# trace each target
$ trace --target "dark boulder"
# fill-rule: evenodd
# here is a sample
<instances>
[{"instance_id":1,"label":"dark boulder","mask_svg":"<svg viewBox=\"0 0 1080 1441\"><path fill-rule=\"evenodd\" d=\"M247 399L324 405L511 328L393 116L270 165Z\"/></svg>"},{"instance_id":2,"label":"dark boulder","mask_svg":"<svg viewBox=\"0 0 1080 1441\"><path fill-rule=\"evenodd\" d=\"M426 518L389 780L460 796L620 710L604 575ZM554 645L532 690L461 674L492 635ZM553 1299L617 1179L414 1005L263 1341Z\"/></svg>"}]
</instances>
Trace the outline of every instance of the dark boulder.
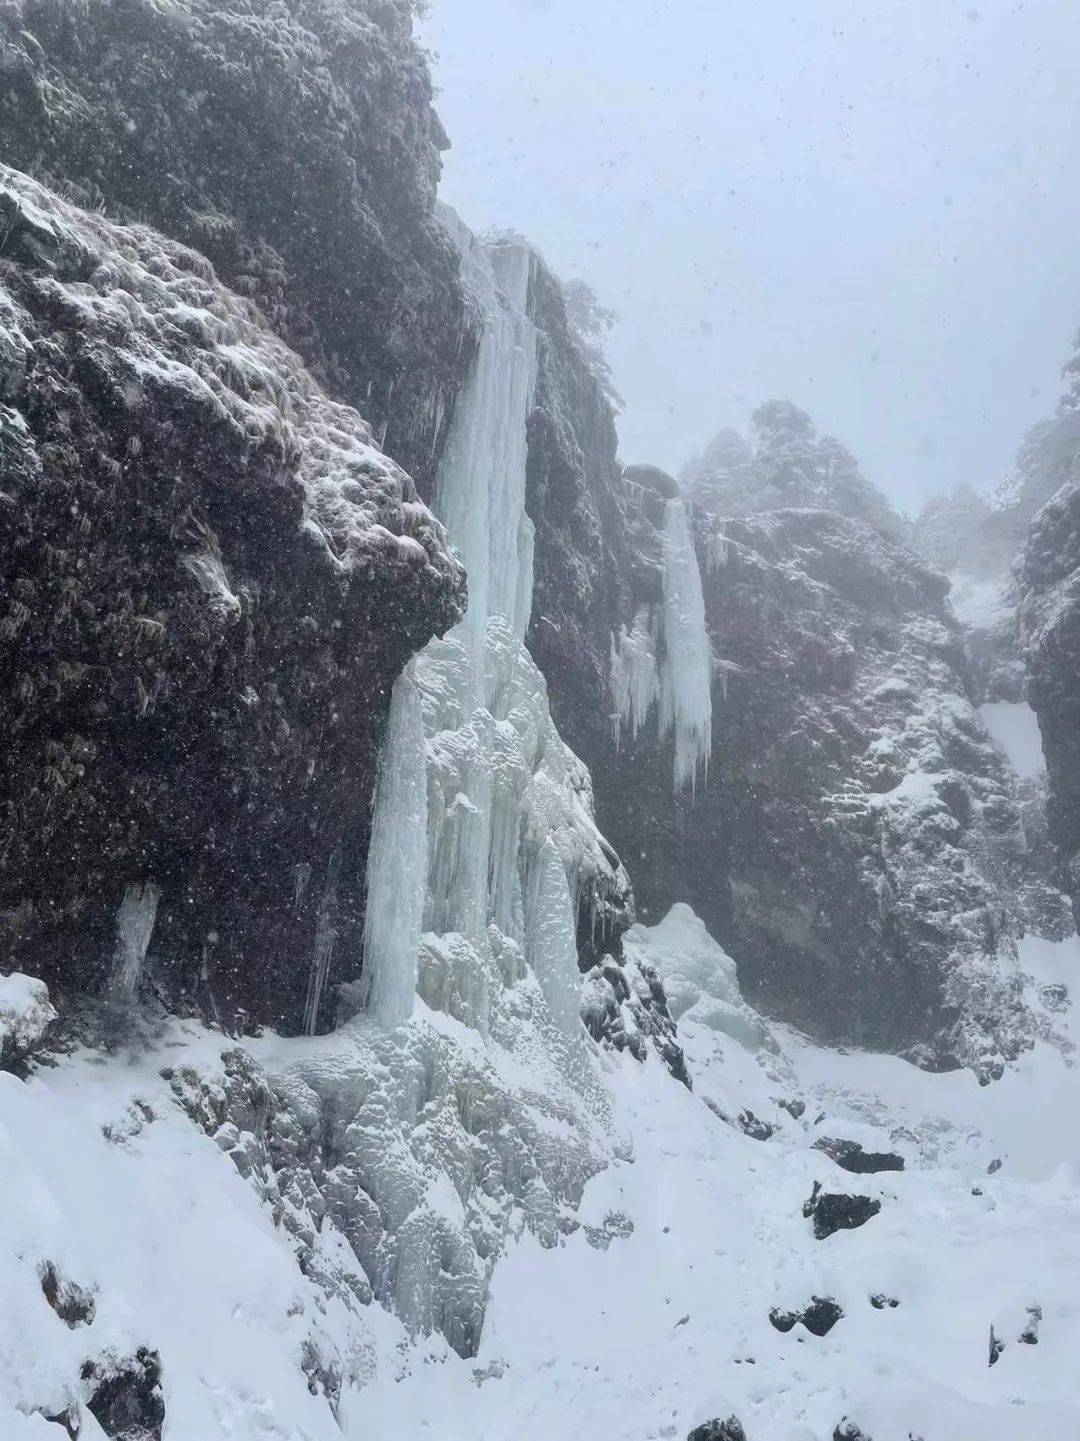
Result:
<instances>
[{"instance_id":1,"label":"dark boulder","mask_svg":"<svg viewBox=\"0 0 1080 1441\"><path fill-rule=\"evenodd\" d=\"M789 1332L799 1322L815 1336L824 1337L844 1315L842 1307L832 1298L814 1296L808 1305L800 1311L787 1311L776 1309L769 1312L769 1319L774 1328L783 1333Z\"/></svg>"},{"instance_id":2,"label":"dark boulder","mask_svg":"<svg viewBox=\"0 0 1080 1441\"><path fill-rule=\"evenodd\" d=\"M703 1423L692 1430L687 1437L687 1441L747 1441L744 1428L736 1417L731 1416L724 1420L715 1419Z\"/></svg>"},{"instance_id":3,"label":"dark boulder","mask_svg":"<svg viewBox=\"0 0 1080 1441\"><path fill-rule=\"evenodd\" d=\"M881 1211L881 1200L867 1196L824 1192L819 1183L815 1183L811 1197L803 1205L803 1215L812 1220L815 1239L825 1239L838 1231L859 1228Z\"/></svg>"},{"instance_id":4,"label":"dark boulder","mask_svg":"<svg viewBox=\"0 0 1080 1441\"><path fill-rule=\"evenodd\" d=\"M161 1384L161 1364L158 1352L141 1347L133 1357L122 1358L109 1356L84 1364L81 1377L88 1389L87 1406L110 1441L160 1441L166 1413Z\"/></svg>"},{"instance_id":5,"label":"dark boulder","mask_svg":"<svg viewBox=\"0 0 1080 1441\"><path fill-rule=\"evenodd\" d=\"M815 1141L813 1148L826 1154L842 1169L855 1174L869 1174L891 1171L902 1171L905 1166L904 1158L895 1153L866 1151L859 1143L848 1140L823 1137Z\"/></svg>"},{"instance_id":6,"label":"dark boulder","mask_svg":"<svg viewBox=\"0 0 1080 1441\"><path fill-rule=\"evenodd\" d=\"M43 1295L50 1306L64 1324L71 1329L90 1324L95 1317L96 1305L93 1291L65 1279L53 1262L48 1261L41 1267L40 1276Z\"/></svg>"}]
</instances>

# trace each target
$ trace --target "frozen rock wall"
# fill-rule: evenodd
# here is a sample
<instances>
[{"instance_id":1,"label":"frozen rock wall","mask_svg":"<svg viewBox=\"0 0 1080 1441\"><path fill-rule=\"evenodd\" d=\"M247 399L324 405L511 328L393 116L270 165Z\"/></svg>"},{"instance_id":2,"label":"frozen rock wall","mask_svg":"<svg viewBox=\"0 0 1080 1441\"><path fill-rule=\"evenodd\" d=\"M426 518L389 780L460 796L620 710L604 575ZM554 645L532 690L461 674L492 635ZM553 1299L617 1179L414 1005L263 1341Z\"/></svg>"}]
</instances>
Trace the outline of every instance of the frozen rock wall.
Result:
<instances>
[{"instance_id":1,"label":"frozen rock wall","mask_svg":"<svg viewBox=\"0 0 1080 1441\"><path fill-rule=\"evenodd\" d=\"M122 989L158 984L173 1001L230 1022L250 1018L294 1029L325 1025L338 962L359 950L374 768L394 680L411 653L462 613L464 576L407 475L381 452L360 415L330 398L250 303L221 286L206 259L144 227L122 227L69 205L17 171L0 169L4 243L0 267L0 605L0 845L0 941L8 964L45 978L61 992L95 990L115 971Z\"/></svg>"}]
</instances>

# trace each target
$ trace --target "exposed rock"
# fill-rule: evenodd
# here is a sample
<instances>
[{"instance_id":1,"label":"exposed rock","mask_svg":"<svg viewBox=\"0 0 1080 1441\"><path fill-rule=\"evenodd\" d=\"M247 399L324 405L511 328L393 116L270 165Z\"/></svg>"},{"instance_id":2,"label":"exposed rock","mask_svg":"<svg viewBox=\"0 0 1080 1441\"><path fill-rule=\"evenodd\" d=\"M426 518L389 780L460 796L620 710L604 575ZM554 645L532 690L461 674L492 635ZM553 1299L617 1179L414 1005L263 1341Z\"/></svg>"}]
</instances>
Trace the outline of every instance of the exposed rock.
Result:
<instances>
[{"instance_id":1,"label":"exposed rock","mask_svg":"<svg viewBox=\"0 0 1080 1441\"><path fill-rule=\"evenodd\" d=\"M988 1365L991 1367L995 1365L999 1359L1005 1347L1004 1341L997 1337L993 1326L991 1324L989 1336L988 1357Z\"/></svg>"},{"instance_id":2,"label":"exposed rock","mask_svg":"<svg viewBox=\"0 0 1080 1441\"><path fill-rule=\"evenodd\" d=\"M867 1196L823 1192L820 1183L815 1182L811 1196L803 1205L803 1215L812 1220L815 1239L822 1240L840 1230L859 1228L881 1211L881 1200Z\"/></svg>"},{"instance_id":3,"label":"exposed rock","mask_svg":"<svg viewBox=\"0 0 1080 1441\"><path fill-rule=\"evenodd\" d=\"M823 1137L814 1142L814 1148L826 1154L841 1168L854 1174L869 1174L888 1171L902 1171L905 1166L904 1158L896 1153L867 1151L858 1143L854 1141Z\"/></svg>"},{"instance_id":4,"label":"exposed rock","mask_svg":"<svg viewBox=\"0 0 1080 1441\"><path fill-rule=\"evenodd\" d=\"M1028 1321L1019 1335L1018 1339L1021 1344L1037 1345L1039 1340L1038 1330L1043 1317L1041 1306L1035 1305L1027 1308Z\"/></svg>"},{"instance_id":5,"label":"exposed rock","mask_svg":"<svg viewBox=\"0 0 1080 1441\"><path fill-rule=\"evenodd\" d=\"M834 1299L814 1296L809 1304L800 1311L788 1311L777 1309L770 1311L769 1318L775 1329L784 1333L788 1332L800 1321L809 1332L818 1337L826 1335L844 1315L844 1311Z\"/></svg>"},{"instance_id":6,"label":"exposed rock","mask_svg":"<svg viewBox=\"0 0 1080 1441\"><path fill-rule=\"evenodd\" d=\"M389 453L414 473L426 496L470 350L456 256L433 213L445 137L431 104L432 90L424 53L412 37L410 0L302 0L284 7L269 0L195 0L178 13L145 0L119 0L84 8L53 0L16 1L0 20L0 60L5 96L0 158L94 209L104 206L115 218L143 221L208 256L226 285L257 302L277 332L301 355L331 395L359 409Z\"/></svg>"},{"instance_id":7,"label":"exposed rock","mask_svg":"<svg viewBox=\"0 0 1080 1441\"><path fill-rule=\"evenodd\" d=\"M94 1319L96 1305L93 1292L63 1278L55 1264L49 1261L41 1269L41 1281L42 1291L49 1305L69 1329L74 1329L82 1325L89 1325Z\"/></svg>"},{"instance_id":8,"label":"exposed rock","mask_svg":"<svg viewBox=\"0 0 1080 1441\"><path fill-rule=\"evenodd\" d=\"M876 1293L870 1296L870 1302L873 1307L878 1310L882 1310L887 1308L894 1309L898 1307L900 1303L898 1299L887 1295L883 1293Z\"/></svg>"},{"instance_id":9,"label":"exposed rock","mask_svg":"<svg viewBox=\"0 0 1080 1441\"><path fill-rule=\"evenodd\" d=\"M57 1020L57 1012L51 1003L47 986L38 979L15 972L7 975L0 975L0 1070L23 1064L43 1042L50 1027Z\"/></svg>"},{"instance_id":10,"label":"exposed rock","mask_svg":"<svg viewBox=\"0 0 1080 1441\"><path fill-rule=\"evenodd\" d=\"M158 1352L141 1347L133 1357L120 1357L111 1354L84 1364L81 1376L88 1390L86 1405L110 1441L160 1441L166 1413L161 1384L161 1364Z\"/></svg>"},{"instance_id":11,"label":"exposed rock","mask_svg":"<svg viewBox=\"0 0 1080 1441\"><path fill-rule=\"evenodd\" d=\"M925 1066L970 1065L988 1079L1031 1042L1041 1023L1027 1011L1016 966L1016 937L1032 915L1024 887L1034 850L1011 778L972 703L963 642L948 610L946 580L896 540L842 510L865 514L888 530L888 506L846 463L831 473L817 436L776 441L777 455L794 445L793 495L829 496L833 510L785 510L722 521L695 507L695 534L714 662L712 762L696 793L672 794L672 742L658 740L655 714L616 726L613 654L647 652L664 589L664 514L671 486L650 467L618 472L610 410L540 286L537 305L543 337L536 410L530 423L529 511L537 527L537 591L528 643L546 677L559 730L592 771L598 824L632 872L639 917L655 924L677 900L688 900L736 962L744 990L759 1009L807 1027L824 1039L904 1052Z\"/></svg>"},{"instance_id":12,"label":"exposed rock","mask_svg":"<svg viewBox=\"0 0 1080 1441\"><path fill-rule=\"evenodd\" d=\"M6 383L0 462L0 582L8 604L0 626L0 816L5 858L0 887L0 928L9 963L68 988L137 987L143 967L167 992L226 1020L247 1017L297 1029L312 992L319 1017L358 944L375 759L394 678L412 651L459 618L465 587L460 569L408 477L379 451L357 413L330 400L249 303L221 287L204 259L144 228L125 228L78 210L6 168L0 174L5 247L0 266L0 328L17 359Z\"/></svg>"},{"instance_id":13,"label":"exposed rock","mask_svg":"<svg viewBox=\"0 0 1080 1441\"><path fill-rule=\"evenodd\" d=\"M1017 571L1022 598L1020 617L1022 639L1029 678L1028 697L1038 716L1049 777L1048 814L1051 834L1059 852L1075 915L1080 916L1080 658L1080 485L1070 480L1036 516Z\"/></svg>"},{"instance_id":14,"label":"exposed rock","mask_svg":"<svg viewBox=\"0 0 1080 1441\"><path fill-rule=\"evenodd\" d=\"M832 1441L872 1441L871 1437L860 1428L857 1424L845 1417L834 1429Z\"/></svg>"},{"instance_id":15,"label":"exposed rock","mask_svg":"<svg viewBox=\"0 0 1080 1441\"><path fill-rule=\"evenodd\" d=\"M692 1430L687 1437L687 1441L746 1441L745 1431L739 1420L734 1416L730 1416L725 1420L714 1419L703 1423Z\"/></svg>"},{"instance_id":16,"label":"exposed rock","mask_svg":"<svg viewBox=\"0 0 1080 1441\"><path fill-rule=\"evenodd\" d=\"M628 1050L638 1061L644 1061L648 1045L652 1044L674 1078L690 1088L691 1082L682 1048L678 1043L675 1022L670 1013L664 986L655 970L643 961L623 956L608 955L586 975L582 991L581 1015L584 1025L593 1039L617 1051Z\"/></svg>"},{"instance_id":17,"label":"exposed rock","mask_svg":"<svg viewBox=\"0 0 1080 1441\"><path fill-rule=\"evenodd\" d=\"M752 1111L745 1109L738 1115L737 1124L741 1131L755 1140L767 1140L772 1137L776 1129L772 1124L760 1120Z\"/></svg>"}]
</instances>

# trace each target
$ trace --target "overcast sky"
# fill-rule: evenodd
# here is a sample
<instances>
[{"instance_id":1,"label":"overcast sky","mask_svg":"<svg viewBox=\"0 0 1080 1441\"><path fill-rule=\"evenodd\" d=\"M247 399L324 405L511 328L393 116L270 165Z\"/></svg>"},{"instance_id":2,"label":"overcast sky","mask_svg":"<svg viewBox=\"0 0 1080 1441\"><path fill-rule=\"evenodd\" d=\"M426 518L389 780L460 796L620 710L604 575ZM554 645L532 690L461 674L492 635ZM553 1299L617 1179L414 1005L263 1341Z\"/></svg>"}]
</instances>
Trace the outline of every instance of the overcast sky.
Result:
<instances>
[{"instance_id":1,"label":"overcast sky","mask_svg":"<svg viewBox=\"0 0 1080 1441\"><path fill-rule=\"evenodd\" d=\"M723 425L745 428L748 411L769 395L790 397L858 454L867 473L906 508L959 479L988 487L1007 473L1020 433L1057 403L1060 370L1080 320L1080 0L890 0L432 0L422 39L435 51L439 111L452 140L442 192L474 229L506 224L530 236L560 275L583 277L622 318L607 348L626 407L619 423L623 457L676 467Z\"/></svg>"}]
</instances>

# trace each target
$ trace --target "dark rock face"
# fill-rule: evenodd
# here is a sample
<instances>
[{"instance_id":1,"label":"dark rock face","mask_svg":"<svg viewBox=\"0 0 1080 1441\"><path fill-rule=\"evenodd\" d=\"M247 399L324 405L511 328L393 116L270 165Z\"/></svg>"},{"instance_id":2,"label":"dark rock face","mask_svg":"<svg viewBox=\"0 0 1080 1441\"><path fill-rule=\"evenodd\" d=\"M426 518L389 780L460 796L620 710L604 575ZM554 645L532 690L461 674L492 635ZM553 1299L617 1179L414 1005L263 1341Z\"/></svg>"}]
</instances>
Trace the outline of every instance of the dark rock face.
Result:
<instances>
[{"instance_id":1,"label":"dark rock face","mask_svg":"<svg viewBox=\"0 0 1080 1441\"><path fill-rule=\"evenodd\" d=\"M904 1158L896 1153L867 1152L858 1142L824 1137L814 1142L814 1148L829 1156L842 1169L857 1174L869 1174L888 1171L902 1171L905 1166Z\"/></svg>"},{"instance_id":2,"label":"dark rock face","mask_svg":"<svg viewBox=\"0 0 1080 1441\"><path fill-rule=\"evenodd\" d=\"M736 1417L731 1416L724 1420L716 1419L702 1423L689 1433L686 1441L747 1441L744 1428Z\"/></svg>"},{"instance_id":3,"label":"dark rock face","mask_svg":"<svg viewBox=\"0 0 1080 1441\"><path fill-rule=\"evenodd\" d=\"M881 1200L867 1196L824 1192L819 1183L815 1183L812 1194L803 1207L803 1215L813 1221L814 1237L820 1241L840 1230L859 1228L881 1211Z\"/></svg>"},{"instance_id":4,"label":"dark rock face","mask_svg":"<svg viewBox=\"0 0 1080 1441\"><path fill-rule=\"evenodd\" d=\"M631 504L616 456L617 440L611 406L604 386L571 336L559 284L540 261L535 267L530 311L538 329L538 370L534 409L528 422L527 511L536 528L533 610L526 645L547 680L552 713L561 735L592 772L599 830L619 848L609 829L620 766L613 747L609 697L611 635L617 618L632 611L634 593L642 586L660 598L662 580ZM584 964L611 949L633 917L614 913L610 924L594 935L591 907L583 905L579 913L579 948ZM622 856L633 876L638 872L637 853Z\"/></svg>"},{"instance_id":5,"label":"dark rock face","mask_svg":"<svg viewBox=\"0 0 1080 1441\"><path fill-rule=\"evenodd\" d=\"M824 1039L907 1053L924 1065L969 1064L986 1077L1030 1043L1034 1027L1010 968L1027 903L1022 887L1038 840L1024 824L1013 783L971 702L969 664L946 602L947 581L904 545L841 508L860 510L889 529L889 507L823 437L776 435L758 448L790 492L827 498L829 510L782 510L725 520L692 507L715 673L712 695L714 749L707 782L676 797L672 792L672 742L657 740L656 717L616 729L613 653L638 616L657 616L664 590L664 513L673 491L670 477L644 466L619 474L609 405L560 318L556 288L541 278L535 303L542 334L537 406L530 424L528 509L537 527L536 601L527 643L547 678L555 722L592 773L598 822L632 874L639 918L655 924L677 900L687 900L738 963L741 985L760 1010L797 1021ZM697 492L712 505L731 493L726 485Z\"/></svg>"},{"instance_id":6,"label":"dark rock face","mask_svg":"<svg viewBox=\"0 0 1080 1441\"><path fill-rule=\"evenodd\" d=\"M326 1015L335 980L356 972L374 765L394 678L411 653L461 615L465 581L438 525L418 501L408 476L380 453L357 413L330 400L249 303L223 289L204 259L144 228L123 228L77 210L15 172L0 170L4 244L0 261L0 606L0 846L0 931L6 963L69 989L100 988L115 963L117 918L125 898L154 925L148 972L167 992L226 1020L244 1016L293 1029Z\"/></svg>"},{"instance_id":7,"label":"dark rock face","mask_svg":"<svg viewBox=\"0 0 1080 1441\"><path fill-rule=\"evenodd\" d=\"M857 1424L844 1417L834 1429L832 1441L872 1441L871 1437L866 1434Z\"/></svg>"},{"instance_id":8,"label":"dark rock face","mask_svg":"<svg viewBox=\"0 0 1080 1441\"><path fill-rule=\"evenodd\" d=\"M972 1064L985 1071L1030 1043L1031 1028L1015 977L998 967L1015 956L1016 909L1005 902L1017 894L1028 850L1010 779L967 695L964 655L944 605L944 581L912 553L858 521L827 512L782 511L701 527L699 545L713 653L726 669L714 692L714 759L707 791L680 817L686 832L677 863L713 932L738 960L743 987L762 1009L807 1023L829 1039L910 1052L923 1064Z\"/></svg>"},{"instance_id":9,"label":"dark rock face","mask_svg":"<svg viewBox=\"0 0 1080 1441\"><path fill-rule=\"evenodd\" d=\"M109 1441L160 1441L166 1413L161 1386L161 1364L158 1352L141 1347L133 1357L121 1358L110 1356L85 1364L82 1369L83 1380L89 1387L87 1406Z\"/></svg>"},{"instance_id":10,"label":"dark rock face","mask_svg":"<svg viewBox=\"0 0 1080 1441\"><path fill-rule=\"evenodd\" d=\"M196 0L178 17L147 0L115 0L79 7L52 0L32 0L9 7L0 26L0 70L5 78L0 158L95 209L103 203L116 218L144 221L207 255L226 285L256 301L277 332L298 351L329 393L359 409L385 448L413 473L426 496L469 352L457 259L433 212L444 134L432 108L430 79L423 54L412 38L409 0L302 0L284 7L269 0Z\"/></svg>"},{"instance_id":11,"label":"dark rock face","mask_svg":"<svg viewBox=\"0 0 1080 1441\"><path fill-rule=\"evenodd\" d=\"M663 984L652 968L608 954L587 973L581 1007L582 1022L594 1040L617 1051L628 1051L639 1061L644 1061L649 1043L656 1050L672 1076L691 1090L692 1086L682 1047L678 1044L676 1026L671 1017Z\"/></svg>"},{"instance_id":12,"label":"dark rock face","mask_svg":"<svg viewBox=\"0 0 1080 1441\"><path fill-rule=\"evenodd\" d=\"M1060 856L1075 915L1080 916L1080 486L1071 481L1037 515L1018 565L1018 582L1022 597L1020 616L1022 642L1028 673L1028 697L1038 716L1049 777L1049 828Z\"/></svg>"},{"instance_id":13,"label":"dark rock face","mask_svg":"<svg viewBox=\"0 0 1080 1441\"><path fill-rule=\"evenodd\" d=\"M777 1309L770 1311L769 1318L774 1328L783 1333L790 1332L797 1323L802 1323L807 1330L819 1337L825 1336L844 1315L843 1310L834 1299L814 1296L806 1307L797 1312Z\"/></svg>"},{"instance_id":14,"label":"dark rock face","mask_svg":"<svg viewBox=\"0 0 1080 1441\"><path fill-rule=\"evenodd\" d=\"M96 1304L93 1292L63 1278L53 1262L47 1262L41 1271L41 1283L43 1295L50 1306L65 1325L72 1329L92 1323L96 1310Z\"/></svg>"}]
</instances>

